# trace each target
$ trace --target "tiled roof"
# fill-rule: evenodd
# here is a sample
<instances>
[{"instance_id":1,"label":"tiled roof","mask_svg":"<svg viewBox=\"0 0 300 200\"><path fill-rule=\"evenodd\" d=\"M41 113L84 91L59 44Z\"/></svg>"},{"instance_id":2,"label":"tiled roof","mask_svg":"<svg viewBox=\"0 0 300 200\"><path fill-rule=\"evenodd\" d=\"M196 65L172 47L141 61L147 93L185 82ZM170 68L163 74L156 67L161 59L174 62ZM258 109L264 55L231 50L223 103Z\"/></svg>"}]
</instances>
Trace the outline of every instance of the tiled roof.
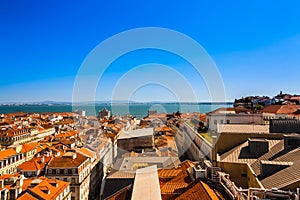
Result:
<instances>
[{"instance_id":1,"label":"tiled roof","mask_svg":"<svg viewBox=\"0 0 300 200\"><path fill-rule=\"evenodd\" d=\"M235 113L235 108L219 108L209 113L217 114L230 112L231 113Z\"/></svg>"},{"instance_id":2,"label":"tiled roof","mask_svg":"<svg viewBox=\"0 0 300 200\"><path fill-rule=\"evenodd\" d=\"M261 182L264 186L266 188L271 188L288 189L292 189L288 187L294 183L299 183L300 179L300 156L298 156L298 161L294 162L292 166L288 167L277 172L268 177L265 178L261 180ZM298 153L299 154L300 154L299 150Z\"/></svg>"},{"instance_id":3,"label":"tiled roof","mask_svg":"<svg viewBox=\"0 0 300 200\"><path fill-rule=\"evenodd\" d=\"M197 181L197 182L193 184L184 192L177 197L176 196L176 200L194 200L198 199L205 200L219 200L218 196L216 194L208 185L201 181Z\"/></svg>"},{"instance_id":4,"label":"tiled roof","mask_svg":"<svg viewBox=\"0 0 300 200\"><path fill-rule=\"evenodd\" d=\"M240 145L232 149L225 153L220 156L220 161L224 162L243 163L253 164L257 159L259 156L250 153L248 149L248 140ZM280 140L268 140L270 152L272 152L271 150L276 144L280 142Z\"/></svg>"},{"instance_id":5,"label":"tiled roof","mask_svg":"<svg viewBox=\"0 0 300 200\"><path fill-rule=\"evenodd\" d=\"M180 169L167 169L163 170L158 170L158 174L160 178L172 178L176 177L179 173L181 173L182 170Z\"/></svg>"},{"instance_id":6,"label":"tiled roof","mask_svg":"<svg viewBox=\"0 0 300 200\"><path fill-rule=\"evenodd\" d=\"M263 186L266 188L293 189L288 187L295 182L300 182L300 148L288 149L284 149L284 139L281 140L269 140L269 151L261 156L257 155L252 155L248 150L248 141L236 147L231 150L220 156L220 161L223 162L244 163L248 163L255 173L260 180ZM265 164L280 165L286 166L285 168L273 173L266 177L261 176L261 163Z\"/></svg>"},{"instance_id":7,"label":"tiled roof","mask_svg":"<svg viewBox=\"0 0 300 200\"><path fill-rule=\"evenodd\" d=\"M246 124L220 124L218 128L218 132L233 133L269 133L269 126L265 125Z\"/></svg>"},{"instance_id":8,"label":"tiled roof","mask_svg":"<svg viewBox=\"0 0 300 200\"><path fill-rule=\"evenodd\" d=\"M133 179L135 177L135 173L134 172L118 171L113 170L111 173L110 172L107 178L110 179Z\"/></svg>"},{"instance_id":9,"label":"tiled roof","mask_svg":"<svg viewBox=\"0 0 300 200\"><path fill-rule=\"evenodd\" d=\"M21 169L21 171L37 171L42 169L43 168L38 162L34 160L35 161L29 161L22 163L19 167L18 165L18 169Z\"/></svg>"},{"instance_id":10,"label":"tiled roof","mask_svg":"<svg viewBox=\"0 0 300 200\"><path fill-rule=\"evenodd\" d=\"M25 194L29 193L30 194L34 194L40 198L37 199L45 199L50 200L55 199L62 193L65 188L69 186L70 183L58 180L56 180L44 178L41 177L37 183L39 183L38 184L32 187L30 185L29 187L25 193Z\"/></svg>"},{"instance_id":11,"label":"tiled roof","mask_svg":"<svg viewBox=\"0 0 300 200\"><path fill-rule=\"evenodd\" d=\"M92 152L88 149L84 147L80 148L76 148L76 152L77 151L82 154L91 158L94 156L94 153Z\"/></svg>"},{"instance_id":12,"label":"tiled roof","mask_svg":"<svg viewBox=\"0 0 300 200\"><path fill-rule=\"evenodd\" d=\"M24 194L18 198L16 199L19 200L38 200L38 198L36 198L30 194L28 193L26 193Z\"/></svg>"},{"instance_id":13,"label":"tiled roof","mask_svg":"<svg viewBox=\"0 0 300 200\"><path fill-rule=\"evenodd\" d=\"M37 143L29 143L27 144L23 144L22 147L21 152L23 153L31 151L36 149L37 147Z\"/></svg>"},{"instance_id":14,"label":"tiled roof","mask_svg":"<svg viewBox=\"0 0 300 200\"><path fill-rule=\"evenodd\" d=\"M199 199L204 200L219 199L215 192L207 185L199 180L195 181L191 179L187 171L188 167L189 168L195 164L189 161L184 161L180 167L172 169L164 169L158 170L158 174L160 181L160 185L161 189L162 199L166 200L171 199L192 199L190 200Z\"/></svg>"},{"instance_id":15,"label":"tiled roof","mask_svg":"<svg viewBox=\"0 0 300 200\"><path fill-rule=\"evenodd\" d=\"M89 158L81 154L77 153L76 152L76 157L74 160L73 158L68 156L54 157L49 163L48 167L51 168L65 168L69 167L71 168L75 167L79 167L82 163L88 159Z\"/></svg>"},{"instance_id":16,"label":"tiled roof","mask_svg":"<svg viewBox=\"0 0 300 200\"><path fill-rule=\"evenodd\" d=\"M7 158L11 156L18 154L17 153L14 149L10 148L8 149L6 149L2 151L0 151L0 161L2 159Z\"/></svg>"},{"instance_id":17,"label":"tiled roof","mask_svg":"<svg viewBox=\"0 0 300 200\"><path fill-rule=\"evenodd\" d=\"M267 113L284 114L292 114L297 111L300 107L300 105L270 105L266 107L262 110L263 113Z\"/></svg>"}]
</instances>

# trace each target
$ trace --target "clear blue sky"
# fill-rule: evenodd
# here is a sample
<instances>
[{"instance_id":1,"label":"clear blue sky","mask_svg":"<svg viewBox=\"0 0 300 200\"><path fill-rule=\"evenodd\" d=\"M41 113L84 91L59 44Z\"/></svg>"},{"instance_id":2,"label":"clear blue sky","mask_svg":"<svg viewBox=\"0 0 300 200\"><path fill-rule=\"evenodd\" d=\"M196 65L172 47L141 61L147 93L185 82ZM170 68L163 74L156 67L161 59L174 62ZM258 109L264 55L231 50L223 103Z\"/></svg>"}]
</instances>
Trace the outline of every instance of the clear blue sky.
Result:
<instances>
[{"instance_id":1,"label":"clear blue sky","mask_svg":"<svg viewBox=\"0 0 300 200\"><path fill-rule=\"evenodd\" d=\"M280 91L300 94L300 11L300 1L253 0L249 1L167 1L156 0L146 1L138 0L100 1L26 0L0 0L0 64L1 68L0 89L0 102L21 102L50 100L59 101L71 101L74 80L81 64L87 55L102 41L118 33L129 29L143 27L162 27L172 29L188 35L203 46L215 62L222 76L228 100L248 95L274 95ZM97 91L97 100L106 100L111 98L108 94L114 84L125 72L118 67L126 65L127 69L137 64L153 62L161 63L176 67L179 62L174 56L154 51L147 51L121 59L108 69ZM163 88L153 85L143 87L134 93L132 100L173 100L172 94ZM208 93L202 80L198 80L193 77L193 70L185 70L201 101L209 100ZM139 60L135 64L132 60Z\"/></svg>"}]
</instances>

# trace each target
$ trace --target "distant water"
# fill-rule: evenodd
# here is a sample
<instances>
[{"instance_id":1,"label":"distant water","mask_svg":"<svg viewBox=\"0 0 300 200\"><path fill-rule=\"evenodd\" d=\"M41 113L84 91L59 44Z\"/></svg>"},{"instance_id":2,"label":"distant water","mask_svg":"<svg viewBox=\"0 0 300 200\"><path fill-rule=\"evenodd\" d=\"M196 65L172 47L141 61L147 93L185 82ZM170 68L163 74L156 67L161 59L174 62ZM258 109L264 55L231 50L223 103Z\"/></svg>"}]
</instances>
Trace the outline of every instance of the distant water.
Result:
<instances>
[{"instance_id":1,"label":"distant water","mask_svg":"<svg viewBox=\"0 0 300 200\"><path fill-rule=\"evenodd\" d=\"M80 110L86 110L86 115L95 115L96 113L104 108L106 108L111 111L115 115L121 115L130 114L137 117L137 118L141 118L147 115L147 110L157 110L158 113L166 112L167 113L177 112L178 111L186 113L193 112L197 112L206 113L214 110L221 107L232 107L233 103L133 103L127 104L96 104L94 108L92 105L78 106L73 108L72 105L36 105L4 106L0 106L0 114L4 114L8 113L19 112L33 113L37 112L41 113L50 112L70 112L77 109Z\"/></svg>"}]
</instances>

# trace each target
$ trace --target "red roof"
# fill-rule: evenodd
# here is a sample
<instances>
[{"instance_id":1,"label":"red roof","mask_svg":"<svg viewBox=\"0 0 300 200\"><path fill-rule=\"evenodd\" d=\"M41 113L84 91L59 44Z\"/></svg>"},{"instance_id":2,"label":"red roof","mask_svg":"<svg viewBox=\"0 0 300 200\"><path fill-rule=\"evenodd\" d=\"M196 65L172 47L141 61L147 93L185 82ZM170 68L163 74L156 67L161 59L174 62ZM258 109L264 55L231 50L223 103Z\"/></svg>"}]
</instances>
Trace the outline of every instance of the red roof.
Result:
<instances>
[{"instance_id":1,"label":"red roof","mask_svg":"<svg viewBox=\"0 0 300 200\"><path fill-rule=\"evenodd\" d=\"M0 151L0 160L6 158L17 154L17 153L14 149L10 148L8 149L6 149L2 151Z\"/></svg>"},{"instance_id":2,"label":"red roof","mask_svg":"<svg viewBox=\"0 0 300 200\"><path fill-rule=\"evenodd\" d=\"M270 105L266 107L261 111L264 113L283 114L291 114L295 113L299 108L300 110L300 105Z\"/></svg>"}]
</instances>

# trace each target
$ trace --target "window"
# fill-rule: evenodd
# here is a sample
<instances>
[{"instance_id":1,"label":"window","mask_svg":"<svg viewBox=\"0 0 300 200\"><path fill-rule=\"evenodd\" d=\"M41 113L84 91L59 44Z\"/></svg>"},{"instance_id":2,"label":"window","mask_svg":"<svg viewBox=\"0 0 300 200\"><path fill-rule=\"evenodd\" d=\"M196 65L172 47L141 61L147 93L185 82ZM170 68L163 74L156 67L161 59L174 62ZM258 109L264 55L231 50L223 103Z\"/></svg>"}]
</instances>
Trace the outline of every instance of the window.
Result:
<instances>
[{"instance_id":1,"label":"window","mask_svg":"<svg viewBox=\"0 0 300 200\"><path fill-rule=\"evenodd\" d=\"M60 174L64 174L64 169L60 169Z\"/></svg>"},{"instance_id":2,"label":"window","mask_svg":"<svg viewBox=\"0 0 300 200\"><path fill-rule=\"evenodd\" d=\"M68 174L72 174L72 169L68 169Z\"/></svg>"},{"instance_id":3,"label":"window","mask_svg":"<svg viewBox=\"0 0 300 200\"><path fill-rule=\"evenodd\" d=\"M52 174L56 174L56 169L52 169Z\"/></svg>"},{"instance_id":4,"label":"window","mask_svg":"<svg viewBox=\"0 0 300 200\"><path fill-rule=\"evenodd\" d=\"M75 178L72 178L71 181L72 184L75 184Z\"/></svg>"},{"instance_id":5,"label":"window","mask_svg":"<svg viewBox=\"0 0 300 200\"><path fill-rule=\"evenodd\" d=\"M230 124L230 120L227 120L227 124Z\"/></svg>"},{"instance_id":6,"label":"window","mask_svg":"<svg viewBox=\"0 0 300 200\"><path fill-rule=\"evenodd\" d=\"M68 182L67 178L63 178L64 181L67 182Z\"/></svg>"},{"instance_id":7,"label":"window","mask_svg":"<svg viewBox=\"0 0 300 200\"><path fill-rule=\"evenodd\" d=\"M225 122L222 120L219 122L222 124Z\"/></svg>"},{"instance_id":8,"label":"window","mask_svg":"<svg viewBox=\"0 0 300 200\"><path fill-rule=\"evenodd\" d=\"M75 192L75 187L71 187L71 192Z\"/></svg>"},{"instance_id":9,"label":"window","mask_svg":"<svg viewBox=\"0 0 300 200\"><path fill-rule=\"evenodd\" d=\"M217 120L214 120L214 125L217 125Z\"/></svg>"}]
</instances>

